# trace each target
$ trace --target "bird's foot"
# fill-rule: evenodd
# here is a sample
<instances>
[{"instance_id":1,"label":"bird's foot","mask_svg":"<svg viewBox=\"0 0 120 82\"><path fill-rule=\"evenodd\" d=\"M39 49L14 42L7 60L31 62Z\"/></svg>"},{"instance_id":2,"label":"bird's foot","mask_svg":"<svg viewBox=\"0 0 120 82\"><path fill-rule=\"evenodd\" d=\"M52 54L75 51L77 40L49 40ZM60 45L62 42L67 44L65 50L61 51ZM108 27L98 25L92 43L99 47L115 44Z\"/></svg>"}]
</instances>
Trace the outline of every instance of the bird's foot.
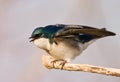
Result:
<instances>
[{"instance_id":1,"label":"bird's foot","mask_svg":"<svg viewBox=\"0 0 120 82\"><path fill-rule=\"evenodd\" d=\"M56 66L54 64L58 61L63 61L58 65L61 65L61 69L63 69L64 65L68 62L66 60L60 59L59 60L55 60L51 62L53 64L53 68Z\"/></svg>"},{"instance_id":2,"label":"bird's foot","mask_svg":"<svg viewBox=\"0 0 120 82\"><path fill-rule=\"evenodd\" d=\"M64 61L60 63L61 67L61 71L62 70L64 66L67 62L66 60L62 60Z\"/></svg>"},{"instance_id":3,"label":"bird's foot","mask_svg":"<svg viewBox=\"0 0 120 82\"><path fill-rule=\"evenodd\" d=\"M53 68L56 66L54 65L57 61L61 61L59 60L55 60L50 62L53 64Z\"/></svg>"}]
</instances>

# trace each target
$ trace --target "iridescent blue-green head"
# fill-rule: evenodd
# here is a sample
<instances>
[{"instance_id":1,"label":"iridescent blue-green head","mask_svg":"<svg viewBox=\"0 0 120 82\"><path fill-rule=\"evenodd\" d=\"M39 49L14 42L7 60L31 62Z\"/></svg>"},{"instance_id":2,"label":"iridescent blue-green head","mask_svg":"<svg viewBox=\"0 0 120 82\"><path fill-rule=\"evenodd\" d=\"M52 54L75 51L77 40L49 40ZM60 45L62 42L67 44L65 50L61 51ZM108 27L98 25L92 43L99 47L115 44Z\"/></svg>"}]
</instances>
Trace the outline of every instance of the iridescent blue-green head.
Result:
<instances>
[{"instance_id":1,"label":"iridescent blue-green head","mask_svg":"<svg viewBox=\"0 0 120 82\"><path fill-rule=\"evenodd\" d=\"M32 33L31 37L28 39L31 39L30 42L34 41L34 40L39 38L43 36L43 28L41 27L39 27L35 29Z\"/></svg>"},{"instance_id":2,"label":"iridescent blue-green head","mask_svg":"<svg viewBox=\"0 0 120 82\"><path fill-rule=\"evenodd\" d=\"M34 30L30 38L31 39L30 42L34 41L35 39L42 38L48 38L51 44L53 43L53 38L56 33L61 29L64 27L58 27L54 25L49 25L45 27L39 27Z\"/></svg>"}]
</instances>

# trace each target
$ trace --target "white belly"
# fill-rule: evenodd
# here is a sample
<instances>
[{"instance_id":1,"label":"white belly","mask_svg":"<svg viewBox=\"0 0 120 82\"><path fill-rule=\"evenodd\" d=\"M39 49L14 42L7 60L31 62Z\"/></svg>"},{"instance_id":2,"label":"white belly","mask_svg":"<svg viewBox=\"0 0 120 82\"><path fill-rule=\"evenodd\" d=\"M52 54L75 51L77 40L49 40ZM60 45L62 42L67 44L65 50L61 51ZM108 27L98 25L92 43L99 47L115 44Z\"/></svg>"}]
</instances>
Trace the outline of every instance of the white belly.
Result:
<instances>
[{"instance_id":1,"label":"white belly","mask_svg":"<svg viewBox=\"0 0 120 82\"><path fill-rule=\"evenodd\" d=\"M36 46L47 51L50 55L56 59L62 59L67 61L68 62L73 59L80 54L83 50L87 48L88 45L87 45L83 44L85 45L79 43L81 45L78 45L78 43L79 42L77 42L70 40L65 40L61 41L57 44L53 43L54 44L50 44L48 39L44 38L41 38L36 40L35 39L34 43Z\"/></svg>"},{"instance_id":2,"label":"white belly","mask_svg":"<svg viewBox=\"0 0 120 82\"><path fill-rule=\"evenodd\" d=\"M74 48L76 47L71 47L67 45L64 43L60 43L57 45L54 43L52 46L52 48L49 53L50 53L50 55L57 59L62 59L67 61L68 62L73 59L80 54L81 51L79 47Z\"/></svg>"}]
</instances>

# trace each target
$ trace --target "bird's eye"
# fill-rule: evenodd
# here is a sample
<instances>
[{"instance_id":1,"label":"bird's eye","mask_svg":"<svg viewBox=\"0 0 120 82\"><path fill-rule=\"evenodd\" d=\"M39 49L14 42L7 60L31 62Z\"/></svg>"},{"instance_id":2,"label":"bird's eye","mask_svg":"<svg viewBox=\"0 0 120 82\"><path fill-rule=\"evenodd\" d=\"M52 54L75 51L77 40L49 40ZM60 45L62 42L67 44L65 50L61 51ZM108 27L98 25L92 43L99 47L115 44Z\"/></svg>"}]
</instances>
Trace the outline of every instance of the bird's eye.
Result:
<instances>
[{"instance_id":1,"label":"bird's eye","mask_svg":"<svg viewBox=\"0 0 120 82\"><path fill-rule=\"evenodd\" d=\"M38 38L42 35L38 34L37 34L33 37L36 38Z\"/></svg>"},{"instance_id":2,"label":"bird's eye","mask_svg":"<svg viewBox=\"0 0 120 82\"><path fill-rule=\"evenodd\" d=\"M35 34L28 39L33 39L31 40L30 41L30 42L34 41L36 39L40 38L42 34Z\"/></svg>"}]
</instances>

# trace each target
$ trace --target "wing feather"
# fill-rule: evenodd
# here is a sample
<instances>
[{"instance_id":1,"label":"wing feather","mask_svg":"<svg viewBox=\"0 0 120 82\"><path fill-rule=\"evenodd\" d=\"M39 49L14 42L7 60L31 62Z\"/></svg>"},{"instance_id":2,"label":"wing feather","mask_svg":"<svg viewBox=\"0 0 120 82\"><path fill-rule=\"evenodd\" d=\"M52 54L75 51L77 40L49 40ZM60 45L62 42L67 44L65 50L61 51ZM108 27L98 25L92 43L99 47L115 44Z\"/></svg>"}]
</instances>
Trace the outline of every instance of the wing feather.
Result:
<instances>
[{"instance_id":1,"label":"wing feather","mask_svg":"<svg viewBox=\"0 0 120 82\"><path fill-rule=\"evenodd\" d=\"M64 25L65 28L58 31L55 35L55 37L57 37L69 35L73 34L74 35L87 34L99 37L111 36L115 35L115 33L108 31L104 28L100 29L92 27L79 25Z\"/></svg>"}]
</instances>

